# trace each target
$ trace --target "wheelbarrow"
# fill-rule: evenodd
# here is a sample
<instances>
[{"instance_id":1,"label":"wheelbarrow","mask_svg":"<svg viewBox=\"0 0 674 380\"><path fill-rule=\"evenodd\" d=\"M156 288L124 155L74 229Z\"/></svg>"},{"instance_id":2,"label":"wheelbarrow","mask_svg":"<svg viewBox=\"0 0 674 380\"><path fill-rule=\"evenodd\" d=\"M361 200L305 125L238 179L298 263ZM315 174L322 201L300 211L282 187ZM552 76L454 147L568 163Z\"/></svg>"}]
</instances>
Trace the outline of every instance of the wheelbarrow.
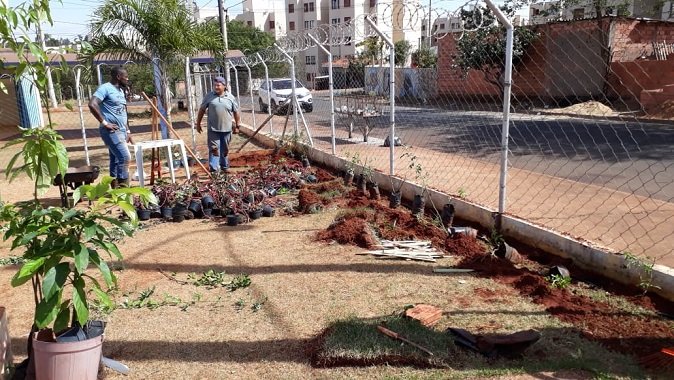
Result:
<instances>
[{"instance_id":1,"label":"wheelbarrow","mask_svg":"<svg viewBox=\"0 0 674 380\"><path fill-rule=\"evenodd\" d=\"M72 191L68 191L68 189L74 190L78 187L84 184L92 184L98 177L101 169L97 166L84 166L76 168L69 167L63 179L59 173L54 180L54 185L59 187L62 208L74 207L72 195Z\"/></svg>"}]
</instances>

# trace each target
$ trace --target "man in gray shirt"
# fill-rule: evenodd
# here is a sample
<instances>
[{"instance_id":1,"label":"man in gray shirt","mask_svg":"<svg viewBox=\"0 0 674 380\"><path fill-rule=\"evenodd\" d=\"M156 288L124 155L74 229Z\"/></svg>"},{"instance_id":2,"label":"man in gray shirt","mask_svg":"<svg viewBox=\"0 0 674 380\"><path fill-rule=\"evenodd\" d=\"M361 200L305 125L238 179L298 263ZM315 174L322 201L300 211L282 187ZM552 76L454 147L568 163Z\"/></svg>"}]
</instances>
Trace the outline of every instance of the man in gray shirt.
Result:
<instances>
[{"instance_id":1,"label":"man in gray shirt","mask_svg":"<svg viewBox=\"0 0 674 380\"><path fill-rule=\"evenodd\" d=\"M234 119L235 125L235 131L237 133L240 123L239 107L234 98L227 91L227 83L224 77L219 76L214 79L213 87L214 91L206 95L200 107L197 118L197 132L202 133L201 121L207 110L208 112L208 119L207 123L208 131L207 135L209 152L209 163L211 171L228 170L229 166L228 154L232 131L232 122Z\"/></svg>"}]
</instances>

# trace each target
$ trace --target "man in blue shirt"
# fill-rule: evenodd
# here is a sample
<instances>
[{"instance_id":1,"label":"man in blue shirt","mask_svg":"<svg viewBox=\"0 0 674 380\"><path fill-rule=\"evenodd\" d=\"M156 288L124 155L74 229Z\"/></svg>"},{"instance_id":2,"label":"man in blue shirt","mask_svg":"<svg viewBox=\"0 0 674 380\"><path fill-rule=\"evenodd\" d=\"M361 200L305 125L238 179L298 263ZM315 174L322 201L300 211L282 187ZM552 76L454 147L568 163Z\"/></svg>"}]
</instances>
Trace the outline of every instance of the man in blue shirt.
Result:
<instances>
[{"instance_id":1,"label":"man in blue shirt","mask_svg":"<svg viewBox=\"0 0 674 380\"><path fill-rule=\"evenodd\" d=\"M227 83L224 77L219 76L214 79L213 91L205 96L200 107L197 118L197 132L202 133L201 121L207 110L208 112L207 130L208 135L209 163L211 171L228 170L229 166L228 154L232 131L232 121L235 121L234 134L238 131L240 123L239 107L232 95L227 92Z\"/></svg>"},{"instance_id":2,"label":"man in blue shirt","mask_svg":"<svg viewBox=\"0 0 674 380\"><path fill-rule=\"evenodd\" d=\"M130 154L127 143L133 143L128 125L125 91L128 85L128 73L123 67L112 67L110 81L100 86L93 95L89 103L90 112L100 122L99 129L100 134L109 151L110 167L110 176L114 178L113 187L128 187Z\"/></svg>"}]
</instances>

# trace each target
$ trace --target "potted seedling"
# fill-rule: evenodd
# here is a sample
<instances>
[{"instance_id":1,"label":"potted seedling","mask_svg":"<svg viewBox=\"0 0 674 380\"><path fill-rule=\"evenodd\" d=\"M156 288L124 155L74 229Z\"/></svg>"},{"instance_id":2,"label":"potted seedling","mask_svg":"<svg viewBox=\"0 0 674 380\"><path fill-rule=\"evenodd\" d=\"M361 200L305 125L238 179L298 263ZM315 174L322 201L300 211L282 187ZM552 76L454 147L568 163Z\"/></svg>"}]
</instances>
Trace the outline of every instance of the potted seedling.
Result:
<instances>
[{"instance_id":1,"label":"potted seedling","mask_svg":"<svg viewBox=\"0 0 674 380\"><path fill-rule=\"evenodd\" d=\"M106 263L106 258L122 259L110 230L113 225L130 236L138 220L134 205L134 195L145 205L157 200L149 190L140 188L111 189L113 178L106 176L97 185L83 185L72 192L75 203L84 197L91 201L88 208L65 209L60 207L44 207L37 197L46 191L51 180L58 174L64 175L68 166L67 154L58 134L48 127L24 131L22 138L14 140L12 144L23 144L23 149L15 157L23 155L24 166L15 167L16 158L9 161L6 171L12 180L22 171L35 180L34 200L15 205L7 204L0 206L0 223L6 231L2 238L11 241L11 250L22 250L24 262L12 279L11 284L15 287L31 284L35 306L28 346L29 374L34 371L38 379L96 379L101 355L103 326L89 321L93 295L100 304L111 308L113 304L107 292L116 286L116 277ZM124 222L109 213L121 209L127 216L130 222Z\"/></svg>"},{"instance_id":2,"label":"potted seedling","mask_svg":"<svg viewBox=\"0 0 674 380\"><path fill-rule=\"evenodd\" d=\"M252 202L248 202L248 214L251 220L259 219L262 215L262 203L264 199L264 193L260 191L251 191L252 197Z\"/></svg>"},{"instance_id":3,"label":"potted seedling","mask_svg":"<svg viewBox=\"0 0 674 380\"><path fill-rule=\"evenodd\" d=\"M380 200L380 193L378 183L374 181L373 172L373 168L367 164L367 160L364 165L363 173L365 177L366 185L367 190L371 199Z\"/></svg>"},{"instance_id":4,"label":"potted seedling","mask_svg":"<svg viewBox=\"0 0 674 380\"><path fill-rule=\"evenodd\" d=\"M184 189L178 188L175 192L175 202L172 209L173 219L174 222L181 222L185 220L187 209L188 202L190 201L190 197Z\"/></svg>"},{"instance_id":5,"label":"potted seedling","mask_svg":"<svg viewBox=\"0 0 674 380\"><path fill-rule=\"evenodd\" d=\"M425 197L427 190L427 184L428 174L424 170L422 166L418 161L417 156L409 152L405 152L401 157L402 158L407 156L410 160L408 167L409 169L413 170L414 174L415 182L421 186L421 192L414 195L412 207L412 212L415 216L419 217L423 216L426 201Z\"/></svg>"},{"instance_id":6,"label":"potted seedling","mask_svg":"<svg viewBox=\"0 0 674 380\"><path fill-rule=\"evenodd\" d=\"M146 205L140 198L141 197L134 197L134 206L137 214L140 221L146 221L150 219L151 214L152 210L151 211L150 205Z\"/></svg>"},{"instance_id":7,"label":"potted seedling","mask_svg":"<svg viewBox=\"0 0 674 380\"><path fill-rule=\"evenodd\" d=\"M344 177L344 186L350 186L353 182L355 175L355 167L360 161L358 153L354 153L350 160L345 162L346 169ZM349 156L347 153L346 157L348 158Z\"/></svg>"}]
</instances>

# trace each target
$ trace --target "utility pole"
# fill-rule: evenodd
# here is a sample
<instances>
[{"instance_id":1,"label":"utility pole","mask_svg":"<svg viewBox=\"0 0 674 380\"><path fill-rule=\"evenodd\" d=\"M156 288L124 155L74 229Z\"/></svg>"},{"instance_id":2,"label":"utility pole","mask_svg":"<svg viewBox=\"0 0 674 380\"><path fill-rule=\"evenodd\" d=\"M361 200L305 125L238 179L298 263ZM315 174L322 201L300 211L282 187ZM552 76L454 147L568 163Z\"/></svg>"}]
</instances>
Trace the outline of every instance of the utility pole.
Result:
<instances>
[{"instance_id":1,"label":"utility pole","mask_svg":"<svg viewBox=\"0 0 674 380\"><path fill-rule=\"evenodd\" d=\"M46 72L48 88L48 93L52 108L58 108L58 103L56 99L52 77L51 72L51 68L48 63L46 67ZM41 27L41 23L39 21L37 24L38 37L41 45L42 50L46 53L46 45L43 31Z\"/></svg>"},{"instance_id":2,"label":"utility pole","mask_svg":"<svg viewBox=\"0 0 674 380\"><path fill-rule=\"evenodd\" d=\"M218 0L218 4L220 27L221 33L223 37L224 47L224 54L225 58L224 63L225 74L228 85L230 85L230 72L228 63L226 57L228 50L227 22L226 15L227 11L224 7L224 0Z\"/></svg>"}]
</instances>

